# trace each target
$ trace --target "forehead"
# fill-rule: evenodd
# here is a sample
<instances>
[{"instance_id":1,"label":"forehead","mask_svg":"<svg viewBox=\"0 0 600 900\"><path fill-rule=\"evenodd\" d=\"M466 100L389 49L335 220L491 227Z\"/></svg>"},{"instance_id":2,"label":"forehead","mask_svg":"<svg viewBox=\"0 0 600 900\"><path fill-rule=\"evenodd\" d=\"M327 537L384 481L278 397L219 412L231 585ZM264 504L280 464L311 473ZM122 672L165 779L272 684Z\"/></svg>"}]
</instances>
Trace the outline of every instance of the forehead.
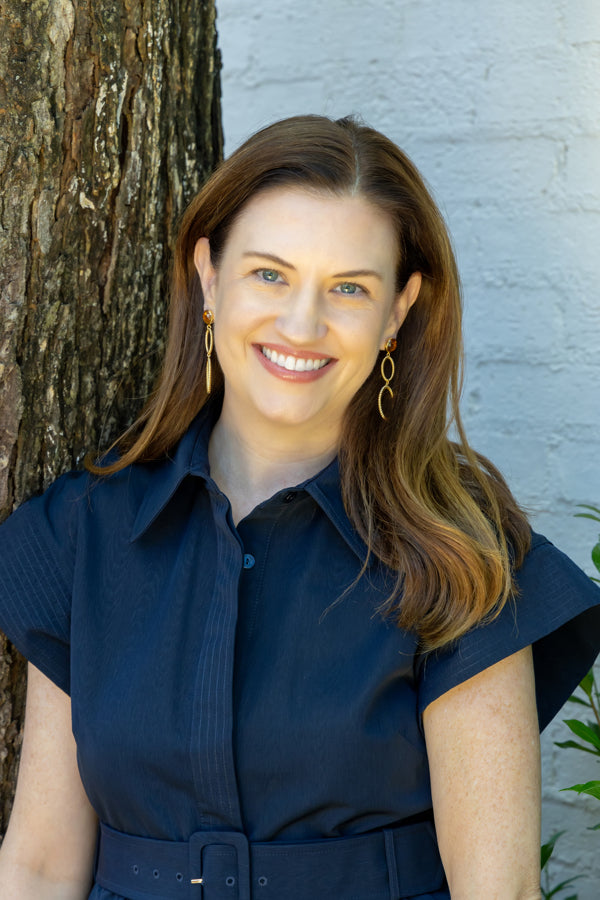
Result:
<instances>
[{"instance_id":1,"label":"forehead","mask_svg":"<svg viewBox=\"0 0 600 900\"><path fill-rule=\"evenodd\" d=\"M250 249L276 252L284 257L283 251L330 253L352 256L355 263L356 252L382 265L387 262L395 266L397 255L397 240L394 226L390 216L361 194L338 194L293 187L274 187L261 192L250 199L235 220L226 243L225 251L244 252Z\"/></svg>"}]
</instances>

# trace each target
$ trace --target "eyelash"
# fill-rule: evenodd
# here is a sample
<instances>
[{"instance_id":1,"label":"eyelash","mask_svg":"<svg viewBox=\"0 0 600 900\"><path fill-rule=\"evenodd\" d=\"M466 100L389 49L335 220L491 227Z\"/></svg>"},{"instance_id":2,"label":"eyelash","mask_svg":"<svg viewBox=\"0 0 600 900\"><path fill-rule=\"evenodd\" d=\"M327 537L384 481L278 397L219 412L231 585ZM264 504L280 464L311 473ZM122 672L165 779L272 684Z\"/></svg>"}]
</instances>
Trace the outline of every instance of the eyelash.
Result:
<instances>
[{"instance_id":1,"label":"eyelash","mask_svg":"<svg viewBox=\"0 0 600 900\"><path fill-rule=\"evenodd\" d=\"M354 297L360 295L370 296L369 292L361 284L353 282L343 282L339 284L338 283L337 288L340 288L344 286L351 286L357 289L357 290L351 293L347 293L340 290L339 293L345 296L350 297Z\"/></svg>"},{"instance_id":2,"label":"eyelash","mask_svg":"<svg viewBox=\"0 0 600 900\"><path fill-rule=\"evenodd\" d=\"M254 274L257 276L260 281L266 284L279 284L283 282L278 279L283 279L283 277L279 271L265 267L254 270ZM272 273L277 276L277 280L272 281L263 277L264 273Z\"/></svg>"},{"instance_id":3,"label":"eyelash","mask_svg":"<svg viewBox=\"0 0 600 900\"><path fill-rule=\"evenodd\" d=\"M354 282L345 281L338 284L334 290L343 296L348 297L354 297L359 295L370 296L369 291L361 284ZM277 270L264 267L254 270L253 274L264 284L280 284L285 282L284 276ZM355 292L346 292L339 290L344 286L351 286L357 289ZM271 280L264 277L264 273L271 273L277 276L277 280Z\"/></svg>"}]
</instances>

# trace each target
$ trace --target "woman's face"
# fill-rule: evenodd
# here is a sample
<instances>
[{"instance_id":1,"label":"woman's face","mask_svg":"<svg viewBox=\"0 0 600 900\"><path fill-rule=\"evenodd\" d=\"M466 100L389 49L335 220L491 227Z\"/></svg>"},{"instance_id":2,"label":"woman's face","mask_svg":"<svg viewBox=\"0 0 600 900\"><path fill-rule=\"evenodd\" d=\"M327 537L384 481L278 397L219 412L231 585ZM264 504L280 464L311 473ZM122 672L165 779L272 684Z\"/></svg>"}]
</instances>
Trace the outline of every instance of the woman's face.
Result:
<instances>
[{"instance_id":1,"label":"woman's face","mask_svg":"<svg viewBox=\"0 0 600 900\"><path fill-rule=\"evenodd\" d=\"M420 275L414 274L401 294L396 289L397 240L391 222L383 212L361 196L339 196L286 187L270 189L250 199L231 228L216 270L211 264L208 239L202 238L196 245L195 260L202 284L206 308L214 311L215 350L225 378L224 414L249 426L276 425L310 432L311 436L338 434L345 409L368 376L388 338L395 336L419 290Z\"/></svg>"}]
</instances>

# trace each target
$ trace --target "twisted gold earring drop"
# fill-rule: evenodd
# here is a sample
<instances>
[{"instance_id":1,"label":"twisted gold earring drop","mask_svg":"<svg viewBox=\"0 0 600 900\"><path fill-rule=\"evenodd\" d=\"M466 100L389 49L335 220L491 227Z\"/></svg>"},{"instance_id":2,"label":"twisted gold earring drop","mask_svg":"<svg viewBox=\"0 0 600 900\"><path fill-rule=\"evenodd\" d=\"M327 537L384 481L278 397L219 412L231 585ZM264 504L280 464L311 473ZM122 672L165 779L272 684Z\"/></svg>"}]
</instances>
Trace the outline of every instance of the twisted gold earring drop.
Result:
<instances>
[{"instance_id":1,"label":"twisted gold earring drop","mask_svg":"<svg viewBox=\"0 0 600 900\"><path fill-rule=\"evenodd\" d=\"M388 420L383 411L382 404L383 395L387 391L392 399L393 397L393 391L390 386L390 382L394 376L395 372L395 366L394 361L390 354L396 350L397 342L395 338L390 338L385 345L386 354L381 363L381 373L384 383L380 390L378 397L378 407L380 415L383 420ZM386 365L389 361L391 368L389 375L386 375Z\"/></svg>"},{"instance_id":2,"label":"twisted gold earring drop","mask_svg":"<svg viewBox=\"0 0 600 900\"><path fill-rule=\"evenodd\" d=\"M212 363L211 359L214 345L212 326L214 322L214 313L208 309L203 312L203 320L206 326L205 337L206 363L206 391L208 395L211 393L212 381Z\"/></svg>"}]
</instances>

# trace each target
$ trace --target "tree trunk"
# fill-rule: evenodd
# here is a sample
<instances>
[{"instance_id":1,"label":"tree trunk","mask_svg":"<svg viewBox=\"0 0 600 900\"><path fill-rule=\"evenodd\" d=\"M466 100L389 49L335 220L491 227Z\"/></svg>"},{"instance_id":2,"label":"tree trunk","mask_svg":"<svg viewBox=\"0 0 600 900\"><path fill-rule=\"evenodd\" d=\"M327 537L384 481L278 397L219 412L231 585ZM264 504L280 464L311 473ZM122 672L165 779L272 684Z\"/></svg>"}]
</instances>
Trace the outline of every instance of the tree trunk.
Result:
<instances>
[{"instance_id":1,"label":"tree trunk","mask_svg":"<svg viewBox=\"0 0 600 900\"><path fill-rule=\"evenodd\" d=\"M106 446L134 417L155 376L163 350L169 256L178 216L221 156L219 69L213 0L0 0L0 517L80 461L85 452ZM18 762L24 697L24 662L6 642L0 645L0 762L3 793L0 803L0 834L4 831L12 800Z\"/></svg>"}]
</instances>

